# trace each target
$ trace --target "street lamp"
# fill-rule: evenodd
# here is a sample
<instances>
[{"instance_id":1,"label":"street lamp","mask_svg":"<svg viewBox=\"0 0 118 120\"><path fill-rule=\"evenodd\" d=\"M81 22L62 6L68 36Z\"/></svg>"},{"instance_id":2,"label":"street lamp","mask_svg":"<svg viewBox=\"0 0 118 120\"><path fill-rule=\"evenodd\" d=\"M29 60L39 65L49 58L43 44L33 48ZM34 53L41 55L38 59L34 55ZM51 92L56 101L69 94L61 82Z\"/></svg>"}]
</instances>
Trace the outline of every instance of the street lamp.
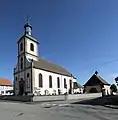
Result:
<instances>
[{"instance_id":1,"label":"street lamp","mask_svg":"<svg viewBox=\"0 0 118 120\"><path fill-rule=\"evenodd\" d=\"M118 77L115 78L116 83L118 83Z\"/></svg>"}]
</instances>

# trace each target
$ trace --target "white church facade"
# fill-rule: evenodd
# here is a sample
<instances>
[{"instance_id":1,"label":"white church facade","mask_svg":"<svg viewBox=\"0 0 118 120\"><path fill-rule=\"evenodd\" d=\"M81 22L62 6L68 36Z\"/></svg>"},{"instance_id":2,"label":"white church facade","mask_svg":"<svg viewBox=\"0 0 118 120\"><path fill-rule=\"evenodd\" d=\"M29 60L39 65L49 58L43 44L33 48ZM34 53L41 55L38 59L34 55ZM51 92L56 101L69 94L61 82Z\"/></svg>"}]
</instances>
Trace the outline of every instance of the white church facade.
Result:
<instances>
[{"instance_id":1,"label":"white church facade","mask_svg":"<svg viewBox=\"0 0 118 120\"><path fill-rule=\"evenodd\" d=\"M38 47L39 43L38 42L32 35L32 26L28 23L26 23L24 27L25 31L24 35L21 37L17 43L18 45L18 55L17 64L15 68L14 69L14 87L15 95L33 94L34 95L55 95L68 93L73 94L74 88L73 83L76 82L76 78L69 72L65 68L61 66L47 61L38 56Z\"/></svg>"}]
</instances>

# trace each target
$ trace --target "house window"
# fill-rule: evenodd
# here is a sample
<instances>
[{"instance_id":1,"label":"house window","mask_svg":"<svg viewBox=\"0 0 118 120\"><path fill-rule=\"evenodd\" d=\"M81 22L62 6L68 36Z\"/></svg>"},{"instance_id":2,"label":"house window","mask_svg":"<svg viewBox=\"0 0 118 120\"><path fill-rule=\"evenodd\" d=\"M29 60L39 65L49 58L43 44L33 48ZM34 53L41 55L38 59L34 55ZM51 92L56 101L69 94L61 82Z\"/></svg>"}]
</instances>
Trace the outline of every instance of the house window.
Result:
<instances>
[{"instance_id":1,"label":"house window","mask_svg":"<svg viewBox=\"0 0 118 120\"><path fill-rule=\"evenodd\" d=\"M60 80L58 76L57 79L57 88L60 88Z\"/></svg>"},{"instance_id":2,"label":"house window","mask_svg":"<svg viewBox=\"0 0 118 120\"><path fill-rule=\"evenodd\" d=\"M34 51L34 47L33 43L30 43L30 50L33 51Z\"/></svg>"},{"instance_id":3,"label":"house window","mask_svg":"<svg viewBox=\"0 0 118 120\"><path fill-rule=\"evenodd\" d=\"M27 73L27 78L29 78L29 73Z\"/></svg>"},{"instance_id":4,"label":"house window","mask_svg":"<svg viewBox=\"0 0 118 120\"><path fill-rule=\"evenodd\" d=\"M52 88L52 76L50 74L49 79L49 88Z\"/></svg>"},{"instance_id":5,"label":"house window","mask_svg":"<svg viewBox=\"0 0 118 120\"><path fill-rule=\"evenodd\" d=\"M23 43L21 43L20 46L20 51L24 50L23 49Z\"/></svg>"},{"instance_id":6,"label":"house window","mask_svg":"<svg viewBox=\"0 0 118 120\"><path fill-rule=\"evenodd\" d=\"M66 81L65 77L64 80L64 88L67 88Z\"/></svg>"},{"instance_id":7,"label":"house window","mask_svg":"<svg viewBox=\"0 0 118 120\"><path fill-rule=\"evenodd\" d=\"M43 87L43 83L42 74L40 72L39 77L39 87Z\"/></svg>"},{"instance_id":8,"label":"house window","mask_svg":"<svg viewBox=\"0 0 118 120\"><path fill-rule=\"evenodd\" d=\"M30 85L30 76L29 78L30 74L28 72L27 74L27 86L29 89Z\"/></svg>"},{"instance_id":9,"label":"house window","mask_svg":"<svg viewBox=\"0 0 118 120\"><path fill-rule=\"evenodd\" d=\"M21 56L20 63L20 68L23 69L23 58Z\"/></svg>"}]
</instances>

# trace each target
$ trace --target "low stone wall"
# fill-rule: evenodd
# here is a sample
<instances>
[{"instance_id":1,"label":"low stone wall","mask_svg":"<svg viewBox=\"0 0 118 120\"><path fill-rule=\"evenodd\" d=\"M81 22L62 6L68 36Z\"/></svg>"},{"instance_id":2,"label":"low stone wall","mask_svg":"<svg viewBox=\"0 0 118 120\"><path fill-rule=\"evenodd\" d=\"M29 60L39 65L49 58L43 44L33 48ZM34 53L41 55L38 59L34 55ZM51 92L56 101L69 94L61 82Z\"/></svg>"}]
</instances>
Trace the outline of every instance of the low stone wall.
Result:
<instances>
[{"instance_id":1,"label":"low stone wall","mask_svg":"<svg viewBox=\"0 0 118 120\"><path fill-rule=\"evenodd\" d=\"M91 94L75 94L64 96L66 95L52 96L35 96L33 97L33 101L43 102L42 101L44 102L45 101L54 101L65 100L69 99L67 100L74 100L79 99L77 100L81 99L85 99L94 98L100 97L103 95L100 93L95 93Z\"/></svg>"},{"instance_id":2,"label":"low stone wall","mask_svg":"<svg viewBox=\"0 0 118 120\"><path fill-rule=\"evenodd\" d=\"M39 102L52 101L60 101L58 100L62 101L60 100L65 100L65 95L60 95L56 96L34 96L33 99L34 102Z\"/></svg>"},{"instance_id":3,"label":"low stone wall","mask_svg":"<svg viewBox=\"0 0 118 120\"><path fill-rule=\"evenodd\" d=\"M91 98L95 98L103 96L102 95L102 93L88 93L84 94L80 94L68 95L68 98L69 100L74 99L78 99Z\"/></svg>"},{"instance_id":4,"label":"low stone wall","mask_svg":"<svg viewBox=\"0 0 118 120\"><path fill-rule=\"evenodd\" d=\"M33 96L35 97L31 96L0 96L0 99L3 100L19 101L26 102L42 102L55 101L59 101L68 100L66 99L70 100L74 100L79 99L77 100L82 99L88 99L100 97L103 95L100 93L91 93L89 94L76 94L68 95L64 96L66 95L62 95L48 96Z\"/></svg>"},{"instance_id":5,"label":"low stone wall","mask_svg":"<svg viewBox=\"0 0 118 120\"><path fill-rule=\"evenodd\" d=\"M33 98L32 96L0 96L0 99L3 100L17 101L27 102L31 102Z\"/></svg>"}]
</instances>

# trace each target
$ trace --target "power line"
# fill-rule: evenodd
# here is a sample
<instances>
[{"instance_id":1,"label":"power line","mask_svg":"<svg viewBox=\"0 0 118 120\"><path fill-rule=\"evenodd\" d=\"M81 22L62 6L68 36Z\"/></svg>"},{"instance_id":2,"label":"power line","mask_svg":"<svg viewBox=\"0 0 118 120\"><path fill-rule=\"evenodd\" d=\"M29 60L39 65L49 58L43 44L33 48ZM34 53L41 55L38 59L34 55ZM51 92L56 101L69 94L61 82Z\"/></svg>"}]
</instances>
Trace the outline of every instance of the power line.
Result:
<instances>
[{"instance_id":1,"label":"power line","mask_svg":"<svg viewBox=\"0 0 118 120\"><path fill-rule=\"evenodd\" d=\"M111 63L116 62L118 61L118 57L117 59L111 61L105 62L102 64L94 68L99 68Z\"/></svg>"}]
</instances>

